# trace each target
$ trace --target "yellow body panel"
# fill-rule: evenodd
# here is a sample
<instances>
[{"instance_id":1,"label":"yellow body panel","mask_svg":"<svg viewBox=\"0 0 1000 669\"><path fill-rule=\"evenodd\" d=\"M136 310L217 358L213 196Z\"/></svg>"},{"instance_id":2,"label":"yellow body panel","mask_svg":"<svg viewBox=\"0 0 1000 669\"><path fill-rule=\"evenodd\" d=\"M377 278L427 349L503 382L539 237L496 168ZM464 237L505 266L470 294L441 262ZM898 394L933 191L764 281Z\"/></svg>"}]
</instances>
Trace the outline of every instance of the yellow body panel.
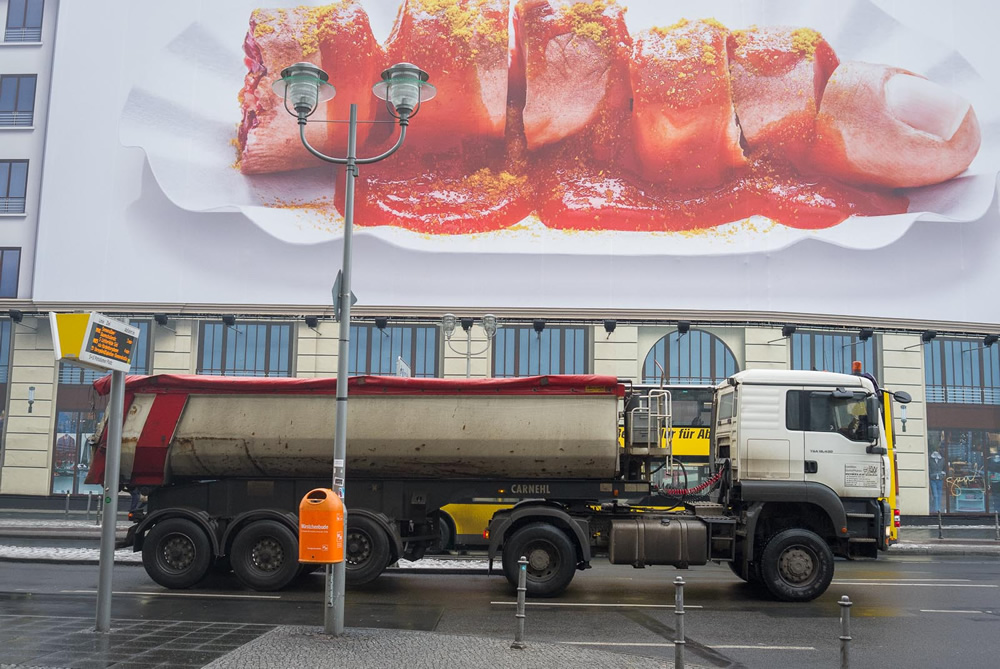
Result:
<instances>
[{"instance_id":1,"label":"yellow body panel","mask_svg":"<svg viewBox=\"0 0 1000 669\"><path fill-rule=\"evenodd\" d=\"M898 501L896 493L897 475L894 436L894 425L891 405L893 397L888 393L883 391L882 403L883 409L883 420L885 428L886 437L887 455L889 460L891 475L888 493L886 497L889 507L890 516L889 521L889 539L890 543L898 542L898 529L895 524L895 512L898 507Z\"/></svg>"},{"instance_id":2,"label":"yellow body panel","mask_svg":"<svg viewBox=\"0 0 1000 669\"><path fill-rule=\"evenodd\" d=\"M441 513L446 515L452 522L454 529L454 540L456 544L467 545L484 545L488 543L483 534L496 511L512 507L513 503L502 503L496 499L480 501L475 500L465 503L454 503L442 507Z\"/></svg>"}]
</instances>

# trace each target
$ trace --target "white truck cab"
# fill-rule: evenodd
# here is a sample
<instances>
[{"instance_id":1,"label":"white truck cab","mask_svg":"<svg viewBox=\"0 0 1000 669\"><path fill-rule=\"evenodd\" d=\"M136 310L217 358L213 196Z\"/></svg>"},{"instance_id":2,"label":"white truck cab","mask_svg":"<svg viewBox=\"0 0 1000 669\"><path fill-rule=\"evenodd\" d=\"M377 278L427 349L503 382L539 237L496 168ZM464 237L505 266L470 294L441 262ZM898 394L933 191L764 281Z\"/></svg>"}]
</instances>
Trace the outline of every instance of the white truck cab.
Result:
<instances>
[{"instance_id":1,"label":"white truck cab","mask_svg":"<svg viewBox=\"0 0 1000 669\"><path fill-rule=\"evenodd\" d=\"M734 480L809 482L824 485L843 498L879 498L886 494L889 482L889 462L884 449L885 436L875 385L866 377L825 372L774 370L748 370L731 376L719 391L716 443L728 446Z\"/></svg>"},{"instance_id":2,"label":"white truck cab","mask_svg":"<svg viewBox=\"0 0 1000 669\"><path fill-rule=\"evenodd\" d=\"M746 370L730 377L716 388L711 458L714 471L725 470L723 484L712 497L739 518L747 537L730 564L737 575L748 581L761 581L780 599L802 599L827 586L832 576L834 555L850 559L873 559L888 546L892 513L886 498L893 484L877 383L867 376L803 370Z\"/></svg>"}]
</instances>

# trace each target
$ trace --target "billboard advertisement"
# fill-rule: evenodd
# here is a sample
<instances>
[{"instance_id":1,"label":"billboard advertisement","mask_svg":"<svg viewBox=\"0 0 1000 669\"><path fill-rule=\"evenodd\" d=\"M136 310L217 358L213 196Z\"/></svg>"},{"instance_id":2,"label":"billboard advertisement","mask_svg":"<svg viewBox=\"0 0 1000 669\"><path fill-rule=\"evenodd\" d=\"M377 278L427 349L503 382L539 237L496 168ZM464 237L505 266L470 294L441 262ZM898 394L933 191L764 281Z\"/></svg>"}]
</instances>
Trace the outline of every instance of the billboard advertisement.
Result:
<instances>
[{"instance_id":1,"label":"billboard advertisement","mask_svg":"<svg viewBox=\"0 0 1000 669\"><path fill-rule=\"evenodd\" d=\"M375 156L392 146L399 132L388 107L370 91L384 69L403 61L425 69L438 96L421 104L396 155L360 168L355 200L354 291L363 305L718 310L838 314L973 323L1000 323L994 266L1000 254L1000 218L994 198L1000 155L1000 67L989 53L989 29L1000 11L984 0L954 8L932 2L673 1L611 0L340 0L333 2L107 2L60 4L34 288L35 300L153 303L326 305L341 256L345 208L343 169L323 162L303 148L296 121L272 86L284 67L306 61L328 72L337 94L312 114L304 135L317 150L339 157L346 153L349 104L358 107L358 155ZM126 263L139 269L125 279L112 268Z\"/></svg>"}]
</instances>

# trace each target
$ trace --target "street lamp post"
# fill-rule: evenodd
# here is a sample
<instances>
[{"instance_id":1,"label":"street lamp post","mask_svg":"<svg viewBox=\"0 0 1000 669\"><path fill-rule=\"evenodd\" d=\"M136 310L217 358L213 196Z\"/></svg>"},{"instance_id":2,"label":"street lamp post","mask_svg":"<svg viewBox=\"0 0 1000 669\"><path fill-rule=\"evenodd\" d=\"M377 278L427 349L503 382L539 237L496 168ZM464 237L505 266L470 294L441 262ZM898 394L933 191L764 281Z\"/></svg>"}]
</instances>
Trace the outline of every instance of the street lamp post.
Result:
<instances>
[{"instance_id":1,"label":"street lamp post","mask_svg":"<svg viewBox=\"0 0 1000 669\"><path fill-rule=\"evenodd\" d=\"M280 79L274 82L273 91L282 98L286 110L298 120L300 139L310 153L324 161L346 166L342 276L339 299L340 306L337 384L332 488L341 498L345 498L348 381L351 293L351 266L355 179L358 175L358 165L374 163L384 159L396 152L404 141L409 120L417 113L422 102L434 98L435 88L427 82L428 74L410 63L399 63L384 71L379 82L373 88L373 93L385 101L390 114L397 119L400 129L398 140L388 151L370 158L360 158L356 156L357 118L357 105L350 104L347 156L343 158L328 156L316 150L306 139L305 130L308 119L317 109L319 102L331 99L335 94L335 88L328 83L328 74L311 63L301 62L282 70ZM340 636L344 628L344 597L347 565L342 561L326 569L326 590L324 620L324 633ZM345 507L345 529L347 521L347 511Z\"/></svg>"},{"instance_id":2,"label":"street lamp post","mask_svg":"<svg viewBox=\"0 0 1000 669\"><path fill-rule=\"evenodd\" d=\"M447 312L442 318L442 327L448 347L456 353L462 354L462 351L457 350L451 342L457 323L459 323L466 334L466 348L464 354L466 358L466 378L471 378L471 360L474 355L478 355L488 350L491 340L495 337L497 329L496 316L487 313L482 319L481 324L485 331L487 339L487 344L482 350L472 353L471 329L474 321L471 317L458 319L452 314Z\"/></svg>"}]
</instances>

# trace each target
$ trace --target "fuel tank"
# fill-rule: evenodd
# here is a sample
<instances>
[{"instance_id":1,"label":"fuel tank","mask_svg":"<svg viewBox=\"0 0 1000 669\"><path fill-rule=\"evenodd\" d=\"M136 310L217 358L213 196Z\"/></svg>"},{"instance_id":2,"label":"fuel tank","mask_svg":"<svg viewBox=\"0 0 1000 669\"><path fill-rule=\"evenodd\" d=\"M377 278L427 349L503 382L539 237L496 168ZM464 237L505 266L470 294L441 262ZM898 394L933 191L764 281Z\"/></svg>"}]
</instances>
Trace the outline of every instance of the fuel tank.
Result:
<instances>
[{"instance_id":1,"label":"fuel tank","mask_svg":"<svg viewBox=\"0 0 1000 669\"><path fill-rule=\"evenodd\" d=\"M347 468L349 476L377 478L541 478L604 479L614 477L618 462L618 401L623 389L612 376L543 376L512 379L417 379L393 377L354 377L349 382L347 420ZM336 411L336 379L271 379L162 375L127 378L122 455L123 480L140 485L154 485L182 480L245 477L287 478L329 476L332 470ZM97 383L98 392L108 392L109 382ZM95 466L103 453L103 435ZM103 465L91 467L91 472L103 472Z\"/></svg>"}]
</instances>

